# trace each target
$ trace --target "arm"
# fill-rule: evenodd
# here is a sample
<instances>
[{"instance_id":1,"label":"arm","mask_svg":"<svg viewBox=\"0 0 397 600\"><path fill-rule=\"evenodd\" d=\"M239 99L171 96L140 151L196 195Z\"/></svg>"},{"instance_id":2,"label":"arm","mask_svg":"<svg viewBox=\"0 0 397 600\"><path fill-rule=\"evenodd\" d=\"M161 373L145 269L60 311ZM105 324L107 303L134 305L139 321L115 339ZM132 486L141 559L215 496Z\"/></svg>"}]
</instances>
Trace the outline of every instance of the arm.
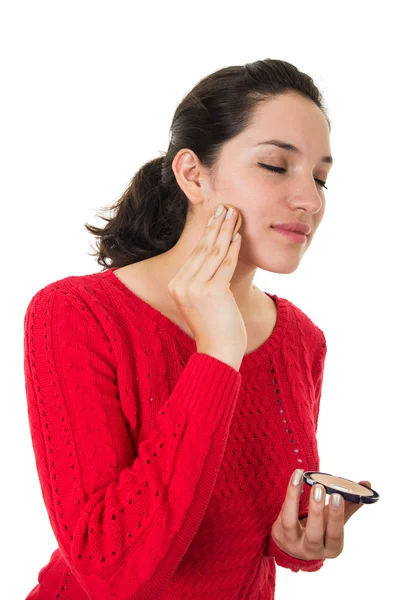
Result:
<instances>
[{"instance_id":1,"label":"arm","mask_svg":"<svg viewBox=\"0 0 397 600\"><path fill-rule=\"evenodd\" d=\"M118 384L126 386L128 381L120 380L112 341L117 337L110 320L104 329L87 304L78 297L51 286L37 293L30 303L25 315L24 364L28 413L33 446L41 489L51 525L63 556L73 574L89 597L107 600L160 597L195 536L207 509L224 453L241 379L240 373L224 363L204 354L193 354L169 397L157 415L158 425L155 432L141 443L136 454L121 409ZM136 401L130 386L131 403Z\"/></svg>"},{"instance_id":2,"label":"arm","mask_svg":"<svg viewBox=\"0 0 397 600\"><path fill-rule=\"evenodd\" d=\"M266 556L274 557L277 564L284 568L288 568L294 572L298 572L300 570L310 572L318 571L323 565L325 559L305 561L291 556L279 548L274 541L271 535L269 535L269 540L266 552Z\"/></svg>"},{"instance_id":3,"label":"arm","mask_svg":"<svg viewBox=\"0 0 397 600\"><path fill-rule=\"evenodd\" d=\"M266 548L265 555L274 557L278 565L296 572L300 570L311 572L319 570L323 565L325 559L307 561L298 559L287 554L277 546L270 533L269 535L268 544ZM317 432L318 421L324 369L324 364L327 350L326 341L323 333L321 331L321 336L313 362L312 373L314 388L313 411L313 420L315 427L315 432ZM306 525L309 507L309 495L306 495L307 499L300 516L299 519L303 526Z\"/></svg>"}]
</instances>

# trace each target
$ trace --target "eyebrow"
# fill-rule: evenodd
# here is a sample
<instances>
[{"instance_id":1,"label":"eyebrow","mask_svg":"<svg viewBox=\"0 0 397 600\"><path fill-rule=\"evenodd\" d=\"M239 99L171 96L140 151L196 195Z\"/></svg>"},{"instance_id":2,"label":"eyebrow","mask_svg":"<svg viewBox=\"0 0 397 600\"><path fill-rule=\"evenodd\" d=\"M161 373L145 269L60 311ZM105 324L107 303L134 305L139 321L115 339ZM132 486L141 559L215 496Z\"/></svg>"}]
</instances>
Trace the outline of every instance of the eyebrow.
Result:
<instances>
[{"instance_id":1,"label":"eyebrow","mask_svg":"<svg viewBox=\"0 0 397 600\"><path fill-rule=\"evenodd\" d=\"M275 139L271 139L263 142L260 142L255 146L260 145L269 145L267 144L273 145L291 152L295 152L299 154L302 154L301 150L300 150L295 146L289 143ZM332 156L325 156L321 158L321 162L328 163L332 165L333 164L333 160Z\"/></svg>"}]
</instances>

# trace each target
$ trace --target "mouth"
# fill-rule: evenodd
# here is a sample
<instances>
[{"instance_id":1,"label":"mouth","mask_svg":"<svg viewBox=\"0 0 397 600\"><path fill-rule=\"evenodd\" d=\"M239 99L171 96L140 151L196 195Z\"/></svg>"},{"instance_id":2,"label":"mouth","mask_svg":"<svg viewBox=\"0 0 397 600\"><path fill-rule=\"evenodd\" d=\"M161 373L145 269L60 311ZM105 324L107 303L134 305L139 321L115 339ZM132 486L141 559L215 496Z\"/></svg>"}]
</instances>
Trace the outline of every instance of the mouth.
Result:
<instances>
[{"instance_id":1,"label":"mouth","mask_svg":"<svg viewBox=\"0 0 397 600\"><path fill-rule=\"evenodd\" d=\"M286 238L293 242L298 243L305 243L307 240L307 235L294 231L290 231L282 229L281 229L271 226L272 229Z\"/></svg>"}]
</instances>

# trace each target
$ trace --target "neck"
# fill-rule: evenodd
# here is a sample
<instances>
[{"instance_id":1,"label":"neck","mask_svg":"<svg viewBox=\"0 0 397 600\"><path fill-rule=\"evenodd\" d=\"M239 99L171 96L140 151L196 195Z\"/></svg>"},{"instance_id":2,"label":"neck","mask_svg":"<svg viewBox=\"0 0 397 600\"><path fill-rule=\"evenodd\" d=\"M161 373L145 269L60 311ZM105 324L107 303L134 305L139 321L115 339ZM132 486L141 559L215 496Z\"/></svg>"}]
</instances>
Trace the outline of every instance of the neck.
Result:
<instances>
[{"instance_id":1,"label":"neck","mask_svg":"<svg viewBox=\"0 0 397 600\"><path fill-rule=\"evenodd\" d=\"M172 248L171 250L151 258L147 264L149 274L151 279L155 281L160 290L164 290L164 301L168 301L170 305L174 306L175 304L168 292L167 285L176 275L185 263L190 253L187 256L179 257L172 253ZM252 273L243 278L237 279L238 275L235 270L235 274L230 282L230 289L233 294L237 305L244 319L249 319L255 311L259 297L263 302L263 294L252 283Z\"/></svg>"}]
</instances>

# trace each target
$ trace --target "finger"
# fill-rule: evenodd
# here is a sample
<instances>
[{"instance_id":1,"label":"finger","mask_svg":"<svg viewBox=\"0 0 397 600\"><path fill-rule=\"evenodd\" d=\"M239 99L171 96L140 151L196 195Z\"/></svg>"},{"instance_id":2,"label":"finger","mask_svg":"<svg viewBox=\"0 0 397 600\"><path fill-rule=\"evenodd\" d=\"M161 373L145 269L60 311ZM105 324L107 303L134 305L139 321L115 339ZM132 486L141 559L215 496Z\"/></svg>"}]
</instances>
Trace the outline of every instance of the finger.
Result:
<instances>
[{"instance_id":1,"label":"finger","mask_svg":"<svg viewBox=\"0 0 397 600\"><path fill-rule=\"evenodd\" d=\"M344 498L339 494L332 493L328 505L328 509L324 539L324 544L325 552L328 558L335 558L342 552L344 545L344 535L345 513ZM340 496L340 505L335 507L332 499L337 496Z\"/></svg>"},{"instance_id":2,"label":"finger","mask_svg":"<svg viewBox=\"0 0 397 600\"><path fill-rule=\"evenodd\" d=\"M224 203L225 208L222 213L208 229L210 230L208 242L204 242L202 250L205 255L205 259L201 262L200 267L195 273L195 278L196 282L207 282L212 279L217 279L220 277L225 281L225 268L233 274L238 260L238 253L236 252L241 245L241 234L237 239L235 243L232 243L232 236L236 226L236 222L241 219L239 212L233 207L229 206L229 208L233 208L233 212L227 220L228 212ZM225 257L232 251L234 259L225 261Z\"/></svg>"},{"instance_id":3,"label":"finger","mask_svg":"<svg viewBox=\"0 0 397 600\"><path fill-rule=\"evenodd\" d=\"M356 503L348 501L345 501L344 518L344 522L346 523L351 517L354 514L363 506L364 506L364 503L360 502L361 503ZM357 483L365 485L368 487L372 487L370 482L368 481L360 481Z\"/></svg>"},{"instance_id":4,"label":"finger","mask_svg":"<svg viewBox=\"0 0 397 600\"><path fill-rule=\"evenodd\" d=\"M279 517L280 522L283 530L283 535L288 542L291 543L297 542L300 538L301 534L301 525L298 518L299 514L299 506L300 502L303 477L303 472L301 469L297 469L291 476L286 495Z\"/></svg>"},{"instance_id":5,"label":"finger","mask_svg":"<svg viewBox=\"0 0 397 600\"><path fill-rule=\"evenodd\" d=\"M208 222L205 228L202 236L197 245L193 250L188 259L183 265L178 273L178 278L180 279L187 274L191 274L195 275L201 268L203 264L211 255L212 249L217 241L219 235L223 226L227 212L224 204L217 206L217 211L223 205L223 211L218 213L215 211ZM233 221L233 216L231 220ZM230 221L228 220L226 224Z\"/></svg>"},{"instance_id":6,"label":"finger","mask_svg":"<svg viewBox=\"0 0 397 600\"><path fill-rule=\"evenodd\" d=\"M226 203L222 203L224 204L218 206L217 209L222 205L225 209L220 213L220 217L216 217L214 212L213 217L209 221L205 230L204 235L207 231L210 235L213 229L212 224L215 219L215 226L217 221L219 221L218 235L214 237L216 238L220 233L221 229L219 228L223 226L223 221L230 222L230 223L234 222L234 226L232 230L231 238L233 238L236 232L240 229L242 221L241 213L236 207ZM228 212L231 207L233 210L232 216L227 219Z\"/></svg>"},{"instance_id":7,"label":"finger","mask_svg":"<svg viewBox=\"0 0 397 600\"><path fill-rule=\"evenodd\" d=\"M312 486L308 516L304 533L304 540L303 545L308 554L312 554L318 557L323 553L324 549L325 518L324 509L326 496L324 486L318 484ZM316 489L322 490L322 495L320 499L316 501L315 497Z\"/></svg>"}]
</instances>

